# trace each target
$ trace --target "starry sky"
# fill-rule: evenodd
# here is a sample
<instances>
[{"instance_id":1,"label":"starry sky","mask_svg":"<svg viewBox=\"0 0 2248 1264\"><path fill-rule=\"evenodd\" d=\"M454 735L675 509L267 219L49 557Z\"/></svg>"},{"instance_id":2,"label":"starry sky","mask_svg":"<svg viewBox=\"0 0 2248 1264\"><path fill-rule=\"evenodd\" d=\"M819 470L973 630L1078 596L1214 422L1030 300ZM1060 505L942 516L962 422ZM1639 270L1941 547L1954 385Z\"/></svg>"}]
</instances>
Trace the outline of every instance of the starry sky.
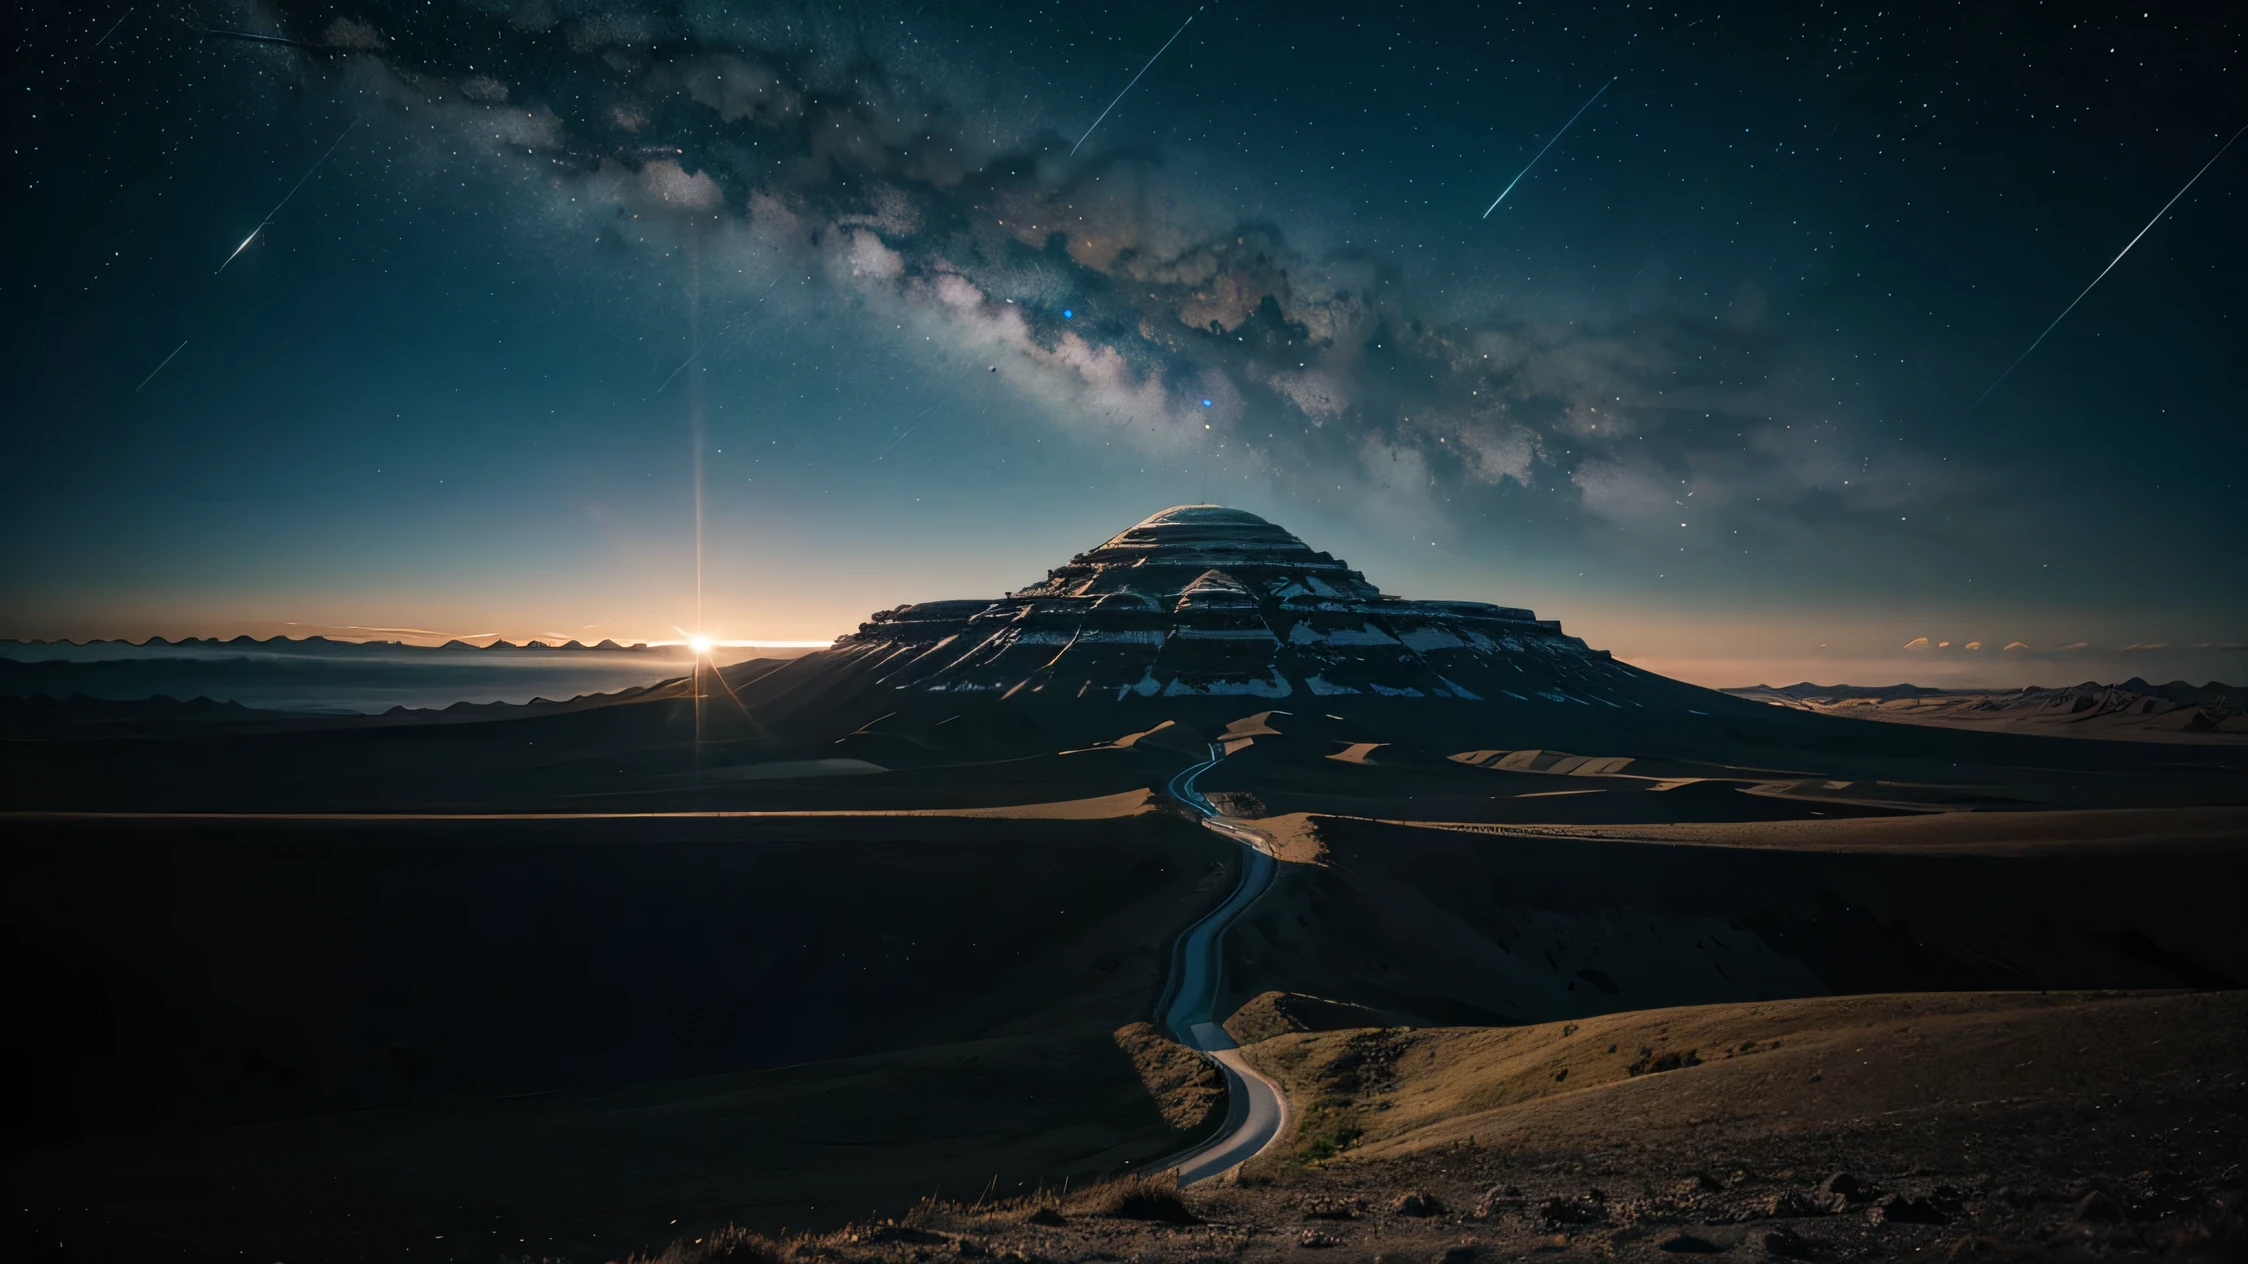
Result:
<instances>
[{"instance_id":1,"label":"starry sky","mask_svg":"<svg viewBox=\"0 0 2248 1264\"><path fill-rule=\"evenodd\" d=\"M0 636L567 634L587 639L823 640L900 601L1002 593L1165 505L1213 500L1263 513L1397 593L1528 605L1625 658L1699 682L2013 684L2248 673L2248 329L2248 143L2218 154L2248 118L2240 6L1219 3L1206 4L206 3L29 5L8 19L13 246L0 266L12 333L0 350L9 460L0 466ZM2198 171L2204 173L2018 367L2005 370Z\"/></svg>"}]
</instances>

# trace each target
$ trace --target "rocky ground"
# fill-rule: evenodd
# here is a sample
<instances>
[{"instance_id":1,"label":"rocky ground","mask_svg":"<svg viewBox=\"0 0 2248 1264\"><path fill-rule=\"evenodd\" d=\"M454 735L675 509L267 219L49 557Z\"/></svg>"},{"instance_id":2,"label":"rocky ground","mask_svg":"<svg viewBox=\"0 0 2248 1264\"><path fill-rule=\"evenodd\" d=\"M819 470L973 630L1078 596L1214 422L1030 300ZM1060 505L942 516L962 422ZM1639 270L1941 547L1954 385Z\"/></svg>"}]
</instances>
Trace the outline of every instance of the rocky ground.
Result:
<instances>
[{"instance_id":1,"label":"rocky ground","mask_svg":"<svg viewBox=\"0 0 2248 1264\"><path fill-rule=\"evenodd\" d=\"M1616 1171L1516 1170L1465 1148L1453 1153L1351 1173L1181 1195L1161 1185L1102 1187L1083 1196L1043 1198L992 1210L933 1205L898 1219L785 1242L734 1231L676 1244L651 1259L666 1264L748 1264L767 1261L923 1261L985 1258L1004 1264L1070 1261L1322 1260L1427 1261L1438 1264L1548 1257L1558 1260L1713 1255L1744 1261L2243 1259L2242 1172L2238 1164L2129 1172L2095 1170L2058 1178L2037 1172L1984 1172L1961 1178L1915 1169L1883 1176L1836 1170L1814 1181L1797 1168L1672 1176L1663 1186ZM1494 1170L1509 1174L1479 1189Z\"/></svg>"},{"instance_id":2,"label":"rocky ground","mask_svg":"<svg viewBox=\"0 0 2248 1264\"><path fill-rule=\"evenodd\" d=\"M1041 1194L999 1206L928 1203L903 1217L785 1241L729 1232L677 1243L653 1258L672 1264L766 1260L923 1262L954 1257L1003 1261L1373 1260L1656 1259L1682 1255L1781 1261L2243 1259L2243 1039L2248 1007L2239 993L2185 995L1853 998L1614 1015L1612 1032L1577 1023L1495 1032L1358 1031L1274 1037L1252 1051L1287 1080L1300 1126L1234 1183L1184 1191L1138 1180ZM1548 1067L1613 1045L1617 1066L1557 1079ZM1661 1026L1673 1038L1665 1048L1626 1042ZM1747 1053L1727 1025L1764 1031Z\"/></svg>"}]
</instances>

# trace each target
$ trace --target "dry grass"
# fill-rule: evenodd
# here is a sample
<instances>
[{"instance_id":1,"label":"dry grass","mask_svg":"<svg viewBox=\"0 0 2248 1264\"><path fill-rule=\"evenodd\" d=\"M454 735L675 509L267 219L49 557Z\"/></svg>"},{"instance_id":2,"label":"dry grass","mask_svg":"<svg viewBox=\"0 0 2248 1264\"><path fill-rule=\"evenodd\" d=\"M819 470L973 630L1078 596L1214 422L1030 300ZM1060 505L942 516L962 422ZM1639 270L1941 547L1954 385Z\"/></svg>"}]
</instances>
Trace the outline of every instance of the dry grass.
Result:
<instances>
[{"instance_id":1,"label":"dry grass","mask_svg":"<svg viewBox=\"0 0 2248 1264\"><path fill-rule=\"evenodd\" d=\"M1282 1034L1310 1031L1334 1031L1383 1025L1384 1015L1361 1006L1348 1005L1295 993L1268 991L1251 998L1224 1021L1223 1027L1240 1044L1250 1044Z\"/></svg>"},{"instance_id":2,"label":"dry grass","mask_svg":"<svg viewBox=\"0 0 2248 1264\"><path fill-rule=\"evenodd\" d=\"M1449 1264L1556 1256L1556 1264L1670 1260L1683 1255L1843 1264L1922 1259L1964 1264L2239 1261L2247 1196L2238 1148L2244 1081L2235 1053L2248 1036L2248 995L1888 996L1665 1011L1519 1031L1368 1031L1280 1037L1253 1052L1366 1131L1361 1141L1308 1161L1301 1129L1290 1154L1253 1179L1180 1191L1165 1180L1136 1177L994 1201L925 1200L906 1215L778 1241L723 1234L680 1243L645 1264L786 1260L794 1264L919 1264L951 1258L1009 1264L1273 1262L1312 1258ZM1585 1089L1550 1077L1558 1064L1584 1065Z\"/></svg>"},{"instance_id":3,"label":"dry grass","mask_svg":"<svg viewBox=\"0 0 2248 1264\"><path fill-rule=\"evenodd\" d=\"M701 1236L673 1241L654 1255L631 1254L625 1264L792 1264L796 1261L922 1261L936 1251L962 1259L994 1258L1006 1264L1021 1264L1048 1257L1043 1247L1083 1235L1112 1236L1092 1222L1113 1222L1126 1233L1135 1225L1180 1228L1199 1224L1173 1174L1127 1175L1080 1187L1042 1188L1014 1198L961 1201L928 1196L902 1215L851 1223L827 1232L766 1235L731 1224Z\"/></svg>"},{"instance_id":4,"label":"dry grass","mask_svg":"<svg viewBox=\"0 0 2248 1264\"><path fill-rule=\"evenodd\" d=\"M1470 1140L1558 1157L1610 1144L1634 1145L1720 1119L1785 1129L1790 1118L1940 1109L1940 1104L2009 1096L2016 1076L2064 1046L2073 1056L2047 1073L2070 1072L2069 1085L2090 1092L2101 1074L2142 1082L2156 1064L2209 1056L2208 1046L2138 1049L2137 1028L2171 1026L2190 1013L2248 1040L2248 1011L2237 993L2206 995L1963 993L1820 998L1644 1011L1516 1028L1469 1028L1297 1034L1253 1045L1250 1057L1281 1081L1300 1108L1298 1131L1264 1163L1312 1165L1338 1156L1388 1157Z\"/></svg>"},{"instance_id":5,"label":"dry grass","mask_svg":"<svg viewBox=\"0 0 2248 1264\"><path fill-rule=\"evenodd\" d=\"M729 1224L709 1234L689 1240L675 1241L659 1254L652 1257L630 1256L630 1264L782 1264L791 1259L795 1243L782 1241Z\"/></svg>"},{"instance_id":6,"label":"dry grass","mask_svg":"<svg viewBox=\"0 0 2248 1264\"><path fill-rule=\"evenodd\" d=\"M1111 1181L1086 1190L1070 1203L1070 1208L1078 1214L1115 1219L1183 1224L1197 1223L1199 1219L1189 1210L1173 1173L1147 1176L1134 1175Z\"/></svg>"},{"instance_id":7,"label":"dry grass","mask_svg":"<svg viewBox=\"0 0 2248 1264\"><path fill-rule=\"evenodd\" d=\"M1556 1256L1556 1264L1671 1260L1681 1255L1841 1264L1932 1258L1955 1264L2080 1264L2241 1260L2243 1179L2238 1150L2243 1080L2235 1052L2248 1035L2248 995L1913 995L1678 1009L1522 1030L1382 1030L1285 1036L1256 1047L1254 1055L1363 1135L1315 1159L1305 1143L1319 1116L1307 1111L1289 1154L1250 1180L1181 1191L1160 1176L1033 1191L1011 1199L925 1200L906 1214L778 1240L730 1230L677 1243L642 1264L921 1264L947 1258L1009 1264L1327 1260L1457 1263ZM1813 1072L1774 1075L1797 1058Z\"/></svg>"},{"instance_id":8,"label":"dry grass","mask_svg":"<svg viewBox=\"0 0 2248 1264\"><path fill-rule=\"evenodd\" d=\"M1148 1094L1181 1145L1213 1130L1222 1118L1226 1107L1223 1075L1209 1059L1164 1036L1154 1024L1142 1021L1126 1025L1113 1033L1117 1046L1130 1058Z\"/></svg>"}]
</instances>

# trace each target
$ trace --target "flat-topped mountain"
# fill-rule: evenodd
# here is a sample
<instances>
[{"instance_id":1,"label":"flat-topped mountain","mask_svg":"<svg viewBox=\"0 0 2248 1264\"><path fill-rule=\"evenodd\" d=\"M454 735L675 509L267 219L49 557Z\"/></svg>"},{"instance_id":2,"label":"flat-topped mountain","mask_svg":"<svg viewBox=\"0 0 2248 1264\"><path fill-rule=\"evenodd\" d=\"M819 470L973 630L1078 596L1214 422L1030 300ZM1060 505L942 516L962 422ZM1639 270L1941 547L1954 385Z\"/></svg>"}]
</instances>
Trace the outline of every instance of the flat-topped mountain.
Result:
<instances>
[{"instance_id":1,"label":"flat-topped mountain","mask_svg":"<svg viewBox=\"0 0 2248 1264\"><path fill-rule=\"evenodd\" d=\"M1246 695L1268 698L1362 694L1476 700L1507 695L1591 702L1634 674L1528 610L1468 601L1411 601L1383 594L1357 570L1254 514L1211 504L1166 508L1050 572L1043 581L1001 598L923 603L880 612L834 650L881 662L883 682L894 688L930 692L1060 693L1074 697Z\"/></svg>"},{"instance_id":2,"label":"flat-topped mountain","mask_svg":"<svg viewBox=\"0 0 2248 1264\"><path fill-rule=\"evenodd\" d=\"M1457 704L1533 702L1609 712L1645 705L1653 694L1676 705L1705 706L1717 696L1622 664L1527 609L1466 600L1412 600L1385 594L1356 569L1254 514L1213 504L1164 509L1049 572L1041 581L1003 596L926 602L880 611L829 650L802 658L752 682L742 697L763 716L820 702L829 710L847 693L863 700L945 697L1121 703L1132 699L1201 697L1425 699Z\"/></svg>"}]
</instances>

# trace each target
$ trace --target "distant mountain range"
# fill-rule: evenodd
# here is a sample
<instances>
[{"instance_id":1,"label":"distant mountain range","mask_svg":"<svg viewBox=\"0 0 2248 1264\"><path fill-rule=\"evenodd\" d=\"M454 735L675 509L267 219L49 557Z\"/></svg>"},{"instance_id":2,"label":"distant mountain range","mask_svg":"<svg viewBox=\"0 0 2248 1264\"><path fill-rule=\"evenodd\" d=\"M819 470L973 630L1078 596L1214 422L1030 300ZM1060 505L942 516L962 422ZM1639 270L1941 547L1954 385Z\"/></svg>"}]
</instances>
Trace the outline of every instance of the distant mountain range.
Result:
<instances>
[{"instance_id":1,"label":"distant mountain range","mask_svg":"<svg viewBox=\"0 0 2248 1264\"><path fill-rule=\"evenodd\" d=\"M358 642L317 637L241 637L90 641L0 641L0 696L98 699L125 701L161 698L218 700L266 711L331 714L373 714L398 708L435 709L458 703L527 703L533 699L615 694L690 673L693 656L682 646L619 645L613 641L476 645L457 640L435 648L392 641Z\"/></svg>"},{"instance_id":2,"label":"distant mountain range","mask_svg":"<svg viewBox=\"0 0 2248 1264\"><path fill-rule=\"evenodd\" d=\"M698 731L812 746L875 738L953 746L971 729L1042 731L1055 741L1113 739L1119 714L1149 704L1184 722L1229 721L1244 698L1313 711L1376 708L1497 746L1497 729L1516 726L1545 743L1712 717L1756 718L1754 703L1863 719L2113 737L2173 739L2248 732L2242 689L2223 684L2125 682L2009 691L1811 684L1710 691L1625 664L1522 607L1388 595L1344 562L1256 515L1214 504L1166 508L1005 595L893 606L816 653L769 652L710 677L726 703L697 718ZM0 643L0 697L217 700L260 709L350 715L623 694L689 675L695 660L684 646L451 641L439 647L303 637ZM1021 744L994 737L993 752Z\"/></svg>"},{"instance_id":3,"label":"distant mountain range","mask_svg":"<svg viewBox=\"0 0 2248 1264\"><path fill-rule=\"evenodd\" d=\"M2157 685L2137 676L2116 684L2088 681L2072 686L2049 687L2032 685L2011 691L1985 688L1947 689L1903 683L1883 686L1863 686L1846 684L1822 685L1804 682L1786 686L1759 685L1723 690L1735 696L1763 700L1780 696L1800 701L1869 698L1884 700L1946 696L1997 696L2005 694L2050 694L2068 691L2118 690L2141 696L2160 697L2173 702L2192 705L2214 704L2225 698L2240 698L2248 694L2248 689L2215 681L2196 686L2182 680Z\"/></svg>"},{"instance_id":4,"label":"distant mountain range","mask_svg":"<svg viewBox=\"0 0 2248 1264\"><path fill-rule=\"evenodd\" d=\"M341 653L413 651L501 650L634 652L673 647L653 647L643 641L624 646L608 638L590 646L574 639L559 644L537 640L517 644L499 638L484 646L455 638L433 648L400 641L352 641L315 635L299 638L278 635L262 639L243 635L230 638L189 637L175 640L154 636L138 642L123 639L65 640L32 640L0 639L0 657L23 658L22 652L42 649L115 647L136 649L231 648L310 653Z\"/></svg>"},{"instance_id":5,"label":"distant mountain range","mask_svg":"<svg viewBox=\"0 0 2248 1264\"><path fill-rule=\"evenodd\" d=\"M2014 690L1936 688L1909 684L1878 686L1798 684L1778 687L1763 685L1722 691L1735 697L1795 709L1867 719L1955 727L2022 730L2064 735L2122 738L2248 733L2248 689L2214 680L2197 686L2181 680L2160 685L2135 677L2115 685L2092 681L2061 687L2027 686Z\"/></svg>"}]
</instances>

